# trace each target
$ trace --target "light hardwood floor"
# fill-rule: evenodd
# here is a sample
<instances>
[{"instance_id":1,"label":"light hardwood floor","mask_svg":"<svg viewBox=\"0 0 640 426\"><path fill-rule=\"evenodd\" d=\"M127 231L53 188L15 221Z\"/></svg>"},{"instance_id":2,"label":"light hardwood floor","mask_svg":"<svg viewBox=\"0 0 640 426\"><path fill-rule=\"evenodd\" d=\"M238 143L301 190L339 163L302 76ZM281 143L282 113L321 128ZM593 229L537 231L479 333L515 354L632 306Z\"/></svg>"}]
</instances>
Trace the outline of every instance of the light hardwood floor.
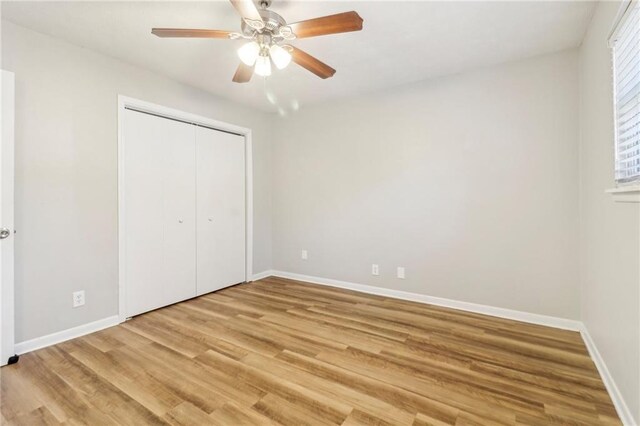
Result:
<instances>
[{"instance_id":1,"label":"light hardwood floor","mask_svg":"<svg viewBox=\"0 0 640 426\"><path fill-rule=\"evenodd\" d=\"M224 290L139 316L121 325L21 356L20 363L0 369L2 424L143 424L220 425L266 424L412 425L533 424L620 424L611 401L578 333L537 326L449 309L274 278L270 278Z\"/></svg>"}]
</instances>

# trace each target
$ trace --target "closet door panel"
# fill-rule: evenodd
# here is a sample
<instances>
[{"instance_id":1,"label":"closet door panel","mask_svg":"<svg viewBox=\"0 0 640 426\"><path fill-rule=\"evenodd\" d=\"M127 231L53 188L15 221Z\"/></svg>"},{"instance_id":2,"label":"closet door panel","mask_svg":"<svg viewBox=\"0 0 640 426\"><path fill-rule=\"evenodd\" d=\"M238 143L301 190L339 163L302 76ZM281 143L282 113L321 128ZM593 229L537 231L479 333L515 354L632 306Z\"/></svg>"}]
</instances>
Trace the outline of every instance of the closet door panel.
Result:
<instances>
[{"instance_id":1,"label":"closet door panel","mask_svg":"<svg viewBox=\"0 0 640 426\"><path fill-rule=\"evenodd\" d=\"M164 155L162 148L165 134L164 127L158 123L159 118L125 109L123 127L124 167L125 239L126 315L130 316L147 311L163 304L165 300L162 288L164 280L163 259L163 236L164 222L162 214L164 203L163 191Z\"/></svg>"},{"instance_id":2,"label":"closet door panel","mask_svg":"<svg viewBox=\"0 0 640 426\"><path fill-rule=\"evenodd\" d=\"M163 189L164 193L163 213L164 217L164 252L162 266L164 273L164 289L165 305L190 298L196 296L196 189L195 132L196 126L165 119L160 119L165 121L165 132Z\"/></svg>"},{"instance_id":3,"label":"closet door panel","mask_svg":"<svg viewBox=\"0 0 640 426\"><path fill-rule=\"evenodd\" d=\"M195 231L195 126L126 109L123 129L124 149L125 253L126 315L132 316L196 296Z\"/></svg>"},{"instance_id":4,"label":"closet door panel","mask_svg":"<svg viewBox=\"0 0 640 426\"><path fill-rule=\"evenodd\" d=\"M200 127L196 128L197 217L197 291L199 295L245 281L245 145L243 137Z\"/></svg>"}]
</instances>

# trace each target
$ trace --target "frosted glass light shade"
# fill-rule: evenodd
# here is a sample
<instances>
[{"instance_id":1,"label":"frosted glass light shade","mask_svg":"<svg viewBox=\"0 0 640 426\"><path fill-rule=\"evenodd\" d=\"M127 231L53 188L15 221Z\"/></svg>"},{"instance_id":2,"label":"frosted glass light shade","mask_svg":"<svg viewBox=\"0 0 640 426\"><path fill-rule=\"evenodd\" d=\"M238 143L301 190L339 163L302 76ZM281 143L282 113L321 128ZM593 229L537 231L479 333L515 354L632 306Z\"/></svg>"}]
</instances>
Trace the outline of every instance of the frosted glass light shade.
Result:
<instances>
[{"instance_id":1,"label":"frosted glass light shade","mask_svg":"<svg viewBox=\"0 0 640 426\"><path fill-rule=\"evenodd\" d=\"M278 69L283 69L290 63L291 59L291 54L285 49L275 44L270 47L270 54L271 58Z\"/></svg>"},{"instance_id":2,"label":"frosted glass light shade","mask_svg":"<svg viewBox=\"0 0 640 426\"><path fill-rule=\"evenodd\" d=\"M260 46L254 41L242 45L243 46L239 48L237 52L240 59L243 63L249 66L253 66L257 59L260 51Z\"/></svg>"},{"instance_id":3,"label":"frosted glass light shade","mask_svg":"<svg viewBox=\"0 0 640 426\"><path fill-rule=\"evenodd\" d=\"M254 70L257 75L262 76L271 76L271 62L268 56L259 56L256 61Z\"/></svg>"}]
</instances>

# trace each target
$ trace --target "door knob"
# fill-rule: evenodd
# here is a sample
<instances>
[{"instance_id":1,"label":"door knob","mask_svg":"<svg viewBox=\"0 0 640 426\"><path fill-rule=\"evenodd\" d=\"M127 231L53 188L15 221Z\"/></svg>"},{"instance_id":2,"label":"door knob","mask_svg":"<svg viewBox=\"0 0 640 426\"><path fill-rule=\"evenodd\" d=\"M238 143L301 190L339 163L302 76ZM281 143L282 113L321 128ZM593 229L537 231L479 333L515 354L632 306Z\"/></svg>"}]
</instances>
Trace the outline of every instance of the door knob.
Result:
<instances>
[{"instance_id":1,"label":"door knob","mask_svg":"<svg viewBox=\"0 0 640 426\"><path fill-rule=\"evenodd\" d=\"M179 223L183 223L183 220L181 219L178 220Z\"/></svg>"},{"instance_id":2,"label":"door knob","mask_svg":"<svg viewBox=\"0 0 640 426\"><path fill-rule=\"evenodd\" d=\"M4 239L9 237L11 233L9 229L7 228L0 228L0 239Z\"/></svg>"}]
</instances>

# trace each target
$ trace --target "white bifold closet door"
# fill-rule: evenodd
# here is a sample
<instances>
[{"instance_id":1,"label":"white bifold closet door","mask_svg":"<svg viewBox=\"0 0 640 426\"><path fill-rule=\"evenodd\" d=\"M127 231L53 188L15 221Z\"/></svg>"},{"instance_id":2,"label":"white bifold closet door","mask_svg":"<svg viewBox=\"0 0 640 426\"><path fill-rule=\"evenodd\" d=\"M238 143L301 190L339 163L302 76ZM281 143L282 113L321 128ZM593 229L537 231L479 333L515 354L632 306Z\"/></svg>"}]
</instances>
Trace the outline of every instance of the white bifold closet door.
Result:
<instances>
[{"instance_id":1,"label":"white bifold closet door","mask_svg":"<svg viewBox=\"0 0 640 426\"><path fill-rule=\"evenodd\" d=\"M124 141L126 247L125 245L126 302L127 316L131 316L193 297L196 291L196 195L195 126L135 111L126 110L123 135Z\"/></svg>"},{"instance_id":2,"label":"white bifold closet door","mask_svg":"<svg viewBox=\"0 0 640 426\"><path fill-rule=\"evenodd\" d=\"M203 294L245 281L245 152L244 137L197 126L196 132L197 192L197 295Z\"/></svg>"},{"instance_id":3,"label":"white bifold closet door","mask_svg":"<svg viewBox=\"0 0 640 426\"><path fill-rule=\"evenodd\" d=\"M125 113L122 132L124 191L124 269L126 317L132 316L245 281L245 150L244 137L128 109Z\"/></svg>"}]
</instances>

